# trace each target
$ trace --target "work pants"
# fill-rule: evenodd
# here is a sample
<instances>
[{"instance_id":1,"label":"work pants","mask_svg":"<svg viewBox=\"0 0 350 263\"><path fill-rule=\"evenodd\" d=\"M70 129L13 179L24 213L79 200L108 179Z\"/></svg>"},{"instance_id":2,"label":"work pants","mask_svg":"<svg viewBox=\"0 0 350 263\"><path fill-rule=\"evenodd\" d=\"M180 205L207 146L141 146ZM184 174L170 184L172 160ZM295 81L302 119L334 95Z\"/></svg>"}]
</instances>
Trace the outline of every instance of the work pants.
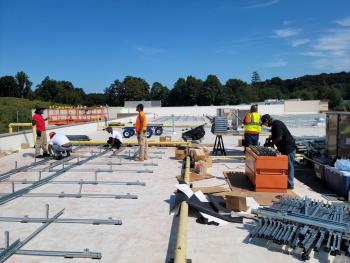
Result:
<instances>
[{"instance_id":1,"label":"work pants","mask_svg":"<svg viewBox=\"0 0 350 263\"><path fill-rule=\"evenodd\" d=\"M244 135L245 143L245 147L254 146L258 145L259 139L259 134L253 134L245 133Z\"/></svg>"},{"instance_id":2,"label":"work pants","mask_svg":"<svg viewBox=\"0 0 350 263\"><path fill-rule=\"evenodd\" d=\"M146 132L142 132L137 136L139 147L139 159L141 160L148 159L148 148Z\"/></svg>"},{"instance_id":3,"label":"work pants","mask_svg":"<svg viewBox=\"0 0 350 263\"><path fill-rule=\"evenodd\" d=\"M288 188L294 188L294 166L296 155L296 150L293 151L287 155L288 157Z\"/></svg>"},{"instance_id":4,"label":"work pants","mask_svg":"<svg viewBox=\"0 0 350 263\"><path fill-rule=\"evenodd\" d=\"M42 131L42 132L37 131L36 138L35 150L35 154L36 156L41 155L41 153L40 149L42 149L45 154L47 151L47 138L46 131Z\"/></svg>"}]
</instances>

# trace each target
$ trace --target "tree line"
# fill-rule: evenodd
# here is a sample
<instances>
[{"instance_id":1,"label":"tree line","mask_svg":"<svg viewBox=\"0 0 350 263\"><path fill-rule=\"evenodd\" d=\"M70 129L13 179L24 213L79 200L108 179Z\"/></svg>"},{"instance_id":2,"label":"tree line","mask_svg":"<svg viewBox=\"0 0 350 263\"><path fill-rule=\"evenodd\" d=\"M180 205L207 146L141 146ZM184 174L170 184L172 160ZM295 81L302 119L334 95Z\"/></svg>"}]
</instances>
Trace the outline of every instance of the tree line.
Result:
<instances>
[{"instance_id":1,"label":"tree line","mask_svg":"<svg viewBox=\"0 0 350 263\"><path fill-rule=\"evenodd\" d=\"M125 101L150 100L161 100L163 106L188 106L197 105L201 106L214 105L232 105L262 101L269 99L294 99L298 98L306 100L318 99L329 100L330 108L336 110L344 110L349 107L350 93L350 72L344 72L314 75L307 75L297 78L281 80L278 76L261 82L259 74L253 71L251 84L236 78L228 79L225 83L221 83L217 76L210 74L203 80L190 75L185 78L179 78L171 89L156 81L151 85L140 77L127 76L122 80L115 79L109 86L105 88L103 93L87 93L82 89L74 86L70 81L56 80L46 77L32 90L32 84L27 74L22 71L12 76L1 76L0 81L0 97L16 97L41 100L49 102L73 105L100 106L100 105L123 106Z\"/></svg>"}]
</instances>

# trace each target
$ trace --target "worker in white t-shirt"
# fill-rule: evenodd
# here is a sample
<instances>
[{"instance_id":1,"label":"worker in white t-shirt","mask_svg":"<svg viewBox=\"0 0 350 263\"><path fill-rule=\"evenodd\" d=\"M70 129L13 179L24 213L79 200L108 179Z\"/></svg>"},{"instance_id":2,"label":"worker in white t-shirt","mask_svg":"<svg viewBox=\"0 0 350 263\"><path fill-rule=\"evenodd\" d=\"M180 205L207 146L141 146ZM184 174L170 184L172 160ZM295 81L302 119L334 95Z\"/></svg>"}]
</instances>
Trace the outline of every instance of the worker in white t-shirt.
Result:
<instances>
[{"instance_id":1,"label":"worker in white t-shirt","mask_svg":"<svg viewBox=\"0 0 350 263\"><path fill-rule=\"evenodd\" d=\"M49 135L50 139L48 149L49 153L54 155L53 156L57 159L62 159L64 154L66 156L64 157L69 157L71 152L72 152L72 145L70 141L67 136L53 132L50 132Z\"/></svg>"},{"instance_id":2,"label":"worker in white t-shirt","mask_svg":"<svg viewBox=\"0 0 350 263\"><path fill-rule=\"evenodd\" d=\"M123 140L122 136L121 135L117 130L112 130L114 129L110 126L109 126L105 129L110 135L111 133L111 138L110 136L107 142L111 147L112 148L120 149L119 148L121 147Z\"/></svg>"}]
</instances>

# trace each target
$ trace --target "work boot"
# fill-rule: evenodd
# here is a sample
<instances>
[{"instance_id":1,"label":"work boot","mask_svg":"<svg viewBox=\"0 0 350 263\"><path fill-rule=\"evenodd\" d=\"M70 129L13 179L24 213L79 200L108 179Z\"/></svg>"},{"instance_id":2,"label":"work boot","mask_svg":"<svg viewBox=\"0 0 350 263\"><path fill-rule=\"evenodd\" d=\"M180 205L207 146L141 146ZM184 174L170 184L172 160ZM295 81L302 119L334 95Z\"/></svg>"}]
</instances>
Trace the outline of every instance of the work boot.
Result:
<instances>
[{"instance_id":1,"label":"work boot","mask_svg":"<svg viewBox=\"0 0 350 263\"><path fill-rule=\"evenodd\" d=\"M50 154L46 152L44 152L43 155L43 157L50 157Z\"/></svg>"},{"instance_id":2,"label":"work boot","mask_svg":"<svg viewBox=\"0 0 350 263\"><path fill-rule=\"evenodd\" d=\"M44 158L44 156L42 155L36 155L35 158Z\"/></svg>"}]
</instances>

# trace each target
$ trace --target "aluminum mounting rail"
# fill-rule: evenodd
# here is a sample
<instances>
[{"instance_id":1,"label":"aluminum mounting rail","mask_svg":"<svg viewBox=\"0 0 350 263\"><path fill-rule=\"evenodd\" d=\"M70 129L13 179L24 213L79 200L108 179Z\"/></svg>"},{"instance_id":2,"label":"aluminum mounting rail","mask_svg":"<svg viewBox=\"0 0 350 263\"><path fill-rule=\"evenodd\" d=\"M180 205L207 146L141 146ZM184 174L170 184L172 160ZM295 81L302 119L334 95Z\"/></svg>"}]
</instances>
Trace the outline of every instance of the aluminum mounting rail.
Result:
<instances>
[{"instance_id":1,"label":"aluminum mounting rail","mask_svg":"<svg viewBox=\"0 0 350 263\"><path fill-rule=\"evenodd\" d=\"M19 239L14 242L3 250L0 254L0 263L4 262L19 250L30 241L47 227L58 218L62 215L65 209L62 209L62 210L52 217L45 223L38 228L31 234L22 241L19 240Z\"/></svg>"},{"instance_id":2,"label":"aluminum mounting rail","mask_svg":"<svg viewBox=\"0 0 350 263\"><path fill-rule=\"evenodd\" d=\"M142 173L151 173L155 172L153 170L145 169L141 170L135 169L101 169L99 168L95 170L96 169L91 169L85 168L87 169L73 169L69 172L77 172L77 173L81 172L85 173L90 172L102 172L106 173L121 172ZM52 170L49 172L58 172L62 170L60 170ZM62 168L65 169L67 168Z\"/></svg>"},{"instance_id":3,"label":"aluminum mounting rail","mask_svg":"<svg viewBox=\"0 0 350 263\"><path fill-rule=\"evenodd\" d=\"M56 180L58 181L49 181L48 184L80 184L99 185L97 184L104 185L131 185L142 186L146 186L146 183L138 181L124 181L93 181L95 180L85 181L82 180L78 181L62 181ZM9 184L15 183L16 184L32 184L38 181L34 181L23 179L25 180L12 180L4 181L0 182L0 183Z\"/></svg>"},{"instance_id":4,"label":"aluminum mounting rail","mask_svg":"<svg viewBox=\"0 0 350 263\"><path fill-rule=\"evenodd\" d=\"M17 173L25 171L30 168L37 166L42 165L48 162L50 160L48 158L35 162L31 163L31 164L16 168L7 172L0 174L0 181L4 180L8 178L12 175ZM16 167L17 165L17 161L15 165Z\"/></svg>"},{"instance_id":5,"label":"aluminum mounting rail","mask_svg":"<svg viewBox=\"0 0 350 263\"><path fill-rule=\"evenodd\" d=\"M63 218L59 218L54 221L54 223L66 223L71 224L69 223L82 224L103 225L122 225L122 220L118 220L110 218L111 219L83 219ZM22 216L24 217L0 217L0 222L9 222L28 223L45 223L50 219L48 218L34 218L26 216Z\"/></svg>"},{"instance_id":6,"label":"aluminum mounting rail","mask_svg":"<svg viewBox=\"0 0 350 263\"><path fill-rule=\"evenodd\" d=\"M83 160L79 160L78 162L71 165L70 166L54 172L54 173L48 176L37 181L31 185L16 191L12 193L7 194L1 197L0 198L0 205L4 204L21 196L28 193L32 190L37 188L43 185L62 174L66 172L72 168L86 163L89 161L99 157L107 153L109 151L108 150L102 151L101 152L94 155L92 155L88 158Z\"/></svg>"},{"instance_id":7,"label":"aluminum mounting rail","mask_svg":"<svg viewBox=\"0 0 350 263\"><path fill-rule=\"evenodd\" d=\"M138 199L137 195L126 194L122 195L108 194L91 194L71 193L67 193L61 192L63 193L31 193L21 194L22 197L48 197L67 198L103 198L122 199ZM5 197L9 195L10 194L5 194L1 193L0 196Z\"/></svg>"},{"instance_id":8,"label":"aluminum mounting rail","mask_svg":"<svg viewBox=\"0 0 350 263\"><path fill-rule=\"evenodd\" d=\"M69 251L61 251L41 250L18 250L14 252L14 254L19 255L41 256L61 257L66 258L82 258L97 259L101 259L103 255L99 252L92 252L87 249L86 248L83 252ZM5 250L4 249L0 249L0 253Z\"/></svg>"},{"instance_id":9,"label":"aluminum mounting rail","mask_svg":"<svg viewBox=\"0 0 350 263\"><path fill-rule=\"evenodd\" d=\"M346 223L336 222L335 221L331 222L328 220L313 217L294 213L290 212L281 212L277 210L269 208L260 208L258 209L252 209L252 213L261 216L269 218L273 218L277 220L284 220L305 225L309 225L314 227L321 228L328 230L331 230L335 232L340 232L350 234L350 224Z\"/></svg>"}]
</instances>

